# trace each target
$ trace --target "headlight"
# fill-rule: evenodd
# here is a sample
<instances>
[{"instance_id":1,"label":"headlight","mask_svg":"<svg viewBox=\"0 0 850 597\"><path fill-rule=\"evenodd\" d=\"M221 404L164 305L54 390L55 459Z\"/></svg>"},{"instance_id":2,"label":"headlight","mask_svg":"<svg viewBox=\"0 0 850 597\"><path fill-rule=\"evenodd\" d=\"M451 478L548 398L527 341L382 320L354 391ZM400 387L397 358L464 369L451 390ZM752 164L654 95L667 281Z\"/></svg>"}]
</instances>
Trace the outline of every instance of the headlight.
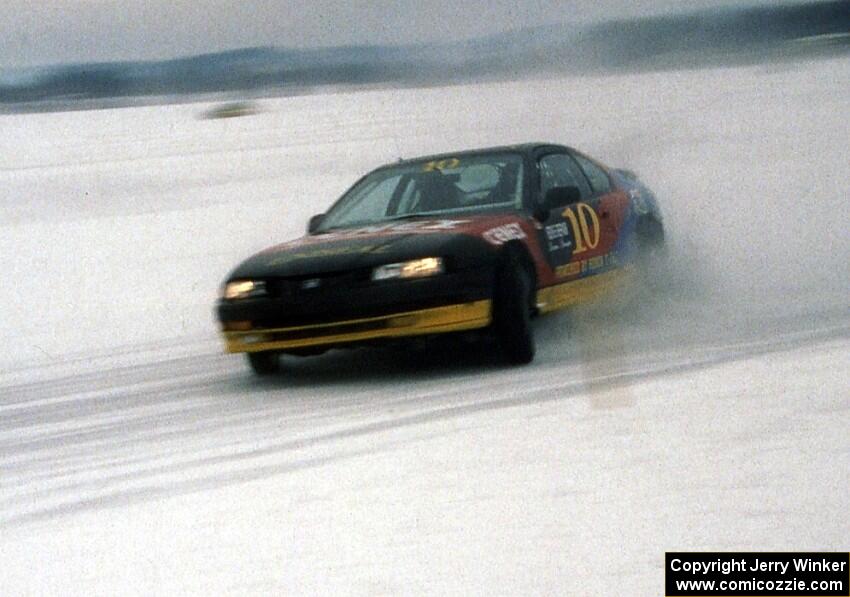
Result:
<instances>
[{"instance_id":1,"label":"headlight","mask_svg":"<svg viewBox=\"0 0 850 597\"><path fill-rule=\"evenodd\" d=\"M375 268L372 273L372 281L378 281L392 279L405 279L426 277L440 274L444 272L443 259L436 257L426 258L385 265Z\"/></svg>"},{"instance_id":2,"label":"headlight","mask_svg":"<svg viewBox=\"0 0 850 597\"><path fill-rule=\"evenodd\" d=\"M240 281L229 282L225 285L223 293L225 299L231 300L262 296L266 294L266 286L264 281L258 281L244 280Z\"/></svg>"}]
</instances>

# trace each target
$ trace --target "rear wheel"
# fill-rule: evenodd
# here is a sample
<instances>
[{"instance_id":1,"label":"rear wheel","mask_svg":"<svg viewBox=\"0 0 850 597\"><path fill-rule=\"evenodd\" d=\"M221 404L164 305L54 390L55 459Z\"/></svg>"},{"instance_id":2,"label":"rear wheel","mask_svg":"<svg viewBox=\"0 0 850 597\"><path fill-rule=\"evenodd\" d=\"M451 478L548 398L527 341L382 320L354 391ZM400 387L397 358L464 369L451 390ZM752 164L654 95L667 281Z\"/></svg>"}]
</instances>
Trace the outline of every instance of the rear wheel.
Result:
<instances>
[{"instance_id":1,"label":"rear wheel","mask_svg":"<svg viewBox=\"0 0 850 597\"><path fill-rule=\"evenodd\" d=\"M531 314L534 289L532 275L516 255L510 255L498 269L494 294L493 317L493 327L502 353L510 364L520 365L530 363L535 356L535 346L531 321Z\"/></svg>"},{"instance_id":2,"label":"rear wheel","mask_svg":"<svg viewBox=\"0 0 850 597\"><path fill-rule=\"evenodd\" d=\"M277 373L280 369L279 355L275 352L252 352L246 354L250 366L254 373L260 376L267 376Z\"/></svg>"},{"instance_id":3,"label":"rear wheel","mask_svg":"<svg viewBox=\"0 0 850 597\"><path fill-rule=\"evenodd\" d=\"M659 220L647 218L639 222L637 233L637 258L636 263L640 278L643 283L643 290L652 295L664 290L668 276L670 262L668 255L663 225Z\"/></svg>"},{"instance_id":4,"label":"rear wheel","mask_svg":"<svg viewBox=\"0 0 850 597\"><path fill-rule=\"evenodd\" d=\"M663 261L666 257L666 247L663 223L655 219L646 217L638 222L637 231L637 239L638 259L642 262L647 263Z\"/></svg>"}]
</instances>

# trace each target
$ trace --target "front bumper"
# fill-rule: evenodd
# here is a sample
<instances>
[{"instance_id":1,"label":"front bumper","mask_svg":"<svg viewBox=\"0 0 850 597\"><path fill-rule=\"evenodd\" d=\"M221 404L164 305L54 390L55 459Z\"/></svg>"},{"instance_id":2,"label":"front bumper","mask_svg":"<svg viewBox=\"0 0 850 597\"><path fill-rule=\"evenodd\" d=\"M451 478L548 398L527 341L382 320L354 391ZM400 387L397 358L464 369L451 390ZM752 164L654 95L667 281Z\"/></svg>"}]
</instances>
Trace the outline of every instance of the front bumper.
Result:
<instances>
[{"instance_id":1,"label":"front bumper","mask_svg":"<svg viewBox=\"0 0 850 597\"><path fill-rule=\"evenodd\" d=\"M396 338L470 330L488 326L491 322L491 300L488 299L372 317L289 327L266 329L227 330L223 332L227 352L234 353L297 349L308 347L328 347L381 339Z\"/></svg>"}]
</instances>

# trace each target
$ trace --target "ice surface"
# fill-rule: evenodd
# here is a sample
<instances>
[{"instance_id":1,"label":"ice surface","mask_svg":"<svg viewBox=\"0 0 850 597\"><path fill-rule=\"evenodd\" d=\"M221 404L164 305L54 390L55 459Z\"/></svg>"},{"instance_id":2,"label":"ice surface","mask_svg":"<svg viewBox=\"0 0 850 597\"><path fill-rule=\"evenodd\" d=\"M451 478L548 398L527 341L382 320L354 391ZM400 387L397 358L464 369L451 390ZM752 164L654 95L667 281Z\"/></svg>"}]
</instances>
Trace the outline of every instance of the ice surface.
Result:
<instances>
[{"instance_id":1,"label":"ice surface","mask_svg":"<svg viewBox=\"0 0 850 597\"><path fill-rule=\"evenodd\" d=\"M198 118L209 106L196 104L87 112L0 116L0 347L0 586L5 594L608 594L657 595L662 587L664 550L730 550L847 549L850 467L850 240L847 212L850 59L765 66L352 93L267 100L257 116L217 121ZM540 139L572 144L612 165L635 169L657 192L665 211L674 261L658 282L663 291L634 311L592 307L538 321L539 355L533 366L503 370L460 345L434 353L356 352L290 362L291 372L268 382L253 380L239 358L221 355L211 307L230 267L256 250L301 234L309 215L321 211L365 170L402 156Z\"/></svg>"}]
</instances>

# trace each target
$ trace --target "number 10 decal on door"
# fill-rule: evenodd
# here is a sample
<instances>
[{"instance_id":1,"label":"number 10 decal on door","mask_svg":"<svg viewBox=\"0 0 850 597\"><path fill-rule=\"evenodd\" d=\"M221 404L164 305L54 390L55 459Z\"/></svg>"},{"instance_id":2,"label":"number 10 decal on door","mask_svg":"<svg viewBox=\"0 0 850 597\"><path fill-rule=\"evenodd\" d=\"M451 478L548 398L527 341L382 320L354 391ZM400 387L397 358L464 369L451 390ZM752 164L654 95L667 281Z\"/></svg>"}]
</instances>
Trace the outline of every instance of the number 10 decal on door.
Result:
<instances>
[{"instance_id":1,"label":"number 10 decal on door","mask_svg":"<svg viewBox=\"0 0 850 597\"><path fill-rule=\"evenodd\" d=\"M591 206L585 203L579 203L572 207L565 209L562 215L570 223L575 241L575 249L572 255L577 255L596 248L600 239L600 225L598 217L596 213Z\"/></svg>"}]
</instances>

